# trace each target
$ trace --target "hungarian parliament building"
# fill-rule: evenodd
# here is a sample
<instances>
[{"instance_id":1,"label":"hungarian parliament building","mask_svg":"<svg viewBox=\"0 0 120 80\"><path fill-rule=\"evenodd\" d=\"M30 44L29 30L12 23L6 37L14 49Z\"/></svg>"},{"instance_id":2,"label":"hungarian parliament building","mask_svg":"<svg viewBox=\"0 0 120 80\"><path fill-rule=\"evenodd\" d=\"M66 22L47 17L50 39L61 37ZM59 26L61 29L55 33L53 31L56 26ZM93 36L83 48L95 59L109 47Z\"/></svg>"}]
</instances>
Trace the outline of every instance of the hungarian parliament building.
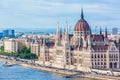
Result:
<instances>
[{"instance_id":1,"label":"hungarian parliament building","mask_svg":"<svg viewBox=\"0 0 120 80\"><path fill-rule=\"evenodd\" d=\"M107 29L108 28L105 28L105 32L103 35L101 28L99 34L92 34L91 29L89 25L85 19L84 18L83 10L81 10L81 19L77 21L77 22L74 28L74 33L69 35L68 28L67 26L64 34L61 34L61 29L60 31L59 25L56 32L55 43L54 45L46 44L44 40L40 50L39 61L42 64L48 64L55 67L66 68L71 69L71 68L79 70L83 70L98 69L116 69L120 68L120 64L119 60L120 60L119 56L120 52L119 44L119 40L111 40L108 38Z\"/></svg>"},{"instance_id":2,"label":"hungarian parliament building","mask_svg":"<svg viewBox=\"0 0 120 80\"><path fill-rule=\"evenodd\" d=\"M37 54L38 56L38 62L41 64L53 67L55 67L67 69L84 70L88 71L91 69L119 69L120 67L120 54L120 40L115 40L109 39L107 32L107 28L105 28L104 35L101 28L99 34L93 34L89 25L85 19L84 17L83 10L82 8L81 11L81 19L77 21L76 25L75 25L73 34L70 34L68 30L68 26L66 26L64 33L61 33L61 29L58 24L56 32L54 39L50 39L43 38L39 40L35 39L37 40L32 41L30 38L26 39L25 43L27 47L30 47L32 52ZM7 40L4 45L5 47L5 51L8 52L7 49L10 49L10 47L7 48ZM14 48L17 50L12 52L17 52L17 51L19 48ZM22 40L21 42L23 42Z\"/></svg>"}]
</instances>

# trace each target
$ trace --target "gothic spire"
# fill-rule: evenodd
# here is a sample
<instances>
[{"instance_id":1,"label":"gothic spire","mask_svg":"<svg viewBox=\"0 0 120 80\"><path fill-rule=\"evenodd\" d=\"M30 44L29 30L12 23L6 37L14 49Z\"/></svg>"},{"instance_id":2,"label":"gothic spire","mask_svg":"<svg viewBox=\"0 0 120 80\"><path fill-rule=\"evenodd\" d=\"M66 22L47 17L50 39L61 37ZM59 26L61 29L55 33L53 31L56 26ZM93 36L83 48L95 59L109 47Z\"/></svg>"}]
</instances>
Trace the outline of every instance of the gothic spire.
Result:
<instances>
[{"instance_id":1,"label":"gothic spire","mask_svg":"<svg viewBox=\"0 0 120 80\"><path fill-rule=\"evenodd\" d=\"M65 26L64 29L64 35L66 31L66 30Z\"/></svg>"},{"instance_id":2,"label":"gothic spire","mask_svg":"<svg viewBox=\"0 0 120 80\"><path fill-rule=\"evenodd\" d=\"M105 27L105 38L107 38L107 27Z\"/></svg>"},{"instance_id":3,"label":"gothic spire","mask_svg":"<svg viewBox=\"0 0 120 80\"><path fill-rule=\"evenodd\" d=\"M65 37L65 46L66 48L70 48L69 38L68 27L68 22L66 22L66 26Z\"/></svg>"},{"instance_id":4,"label":"gothic spire","mask_svg":"<svg viewBox=\"0 0 120 80\"><path fill-rule=\"evenodd\" d=\"M57 22L57 26L56 37L56 45L60 45L61 43L60 44L60 39L61 35L60 37L61 33L59 25L59 22Z\"/></svg>"},{"instance_id":5,"label":"gothic spire","mask_svg":"<svg viewBox=\"0 0 120 80\"><path fill-rule=\"evenodd\" d=\"M101 25L100 27L100 36L102 34Z\"/></svg>"},{"instance_id":6,"label":"gothic spire","mask_svg":"<svg viewBox=\"0 0 120 80\"><path fill-rule=\"evenodd\" d=\"M47 45L46 44L46 40L47 39L43 38L43 46Z\"/></svg>"},{"instance_id":7,"label":"gothic spire","mask_svg":"<svg viewBox=\"0 0 120 80\"><path fill-rule=\"evenodd\" d=\"M68 22L66 20L66 32L68 35Z\"/></svg>"},{"instance_id":8,"label":"gothic spire","mask_svg":"<svg viewBox=\"0 0 120 80\"><path fill-rule=\"evenodd\" d=\"M59 34L60 33L59 22L57 22L57 29L56 33Z\"/></svg>"},{"instance_id":9,"label":"gothic spire","mask_svg":"<svg viewBox=\"0 0 120 80\"><path fill-rule=\"evenodd\" d=\"M68 38L68 22L66 20L66 25L65 36L67 40Z\"/></svg>"},{"instance_id":10,"label":"gothic spire","mask_svg":"<svg viewBox=\"0 0 120 80\"><path fill-rule=\"evenodd\" d=\"M81 19L84 20L83 8L81 8Z\"/></svg>"}]
</instances>

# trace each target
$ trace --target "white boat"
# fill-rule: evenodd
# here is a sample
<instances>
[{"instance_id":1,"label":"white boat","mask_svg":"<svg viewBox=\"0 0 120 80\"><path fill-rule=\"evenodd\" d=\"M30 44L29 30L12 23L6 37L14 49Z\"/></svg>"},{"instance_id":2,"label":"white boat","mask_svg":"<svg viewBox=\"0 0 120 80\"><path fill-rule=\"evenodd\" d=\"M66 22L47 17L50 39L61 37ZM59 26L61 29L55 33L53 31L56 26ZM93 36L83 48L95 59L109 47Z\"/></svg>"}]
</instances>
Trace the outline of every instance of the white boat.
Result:
<instances>
[{"instance_id":1,"label":"white boat","mask_svg":"<svg viewBox=\"0 0 120 80\"><path fill-rule=\"evenodd\" d=\"M9 67L15 65L6 61L3 65L4 66Z\"/></svg>"}]
</instances>

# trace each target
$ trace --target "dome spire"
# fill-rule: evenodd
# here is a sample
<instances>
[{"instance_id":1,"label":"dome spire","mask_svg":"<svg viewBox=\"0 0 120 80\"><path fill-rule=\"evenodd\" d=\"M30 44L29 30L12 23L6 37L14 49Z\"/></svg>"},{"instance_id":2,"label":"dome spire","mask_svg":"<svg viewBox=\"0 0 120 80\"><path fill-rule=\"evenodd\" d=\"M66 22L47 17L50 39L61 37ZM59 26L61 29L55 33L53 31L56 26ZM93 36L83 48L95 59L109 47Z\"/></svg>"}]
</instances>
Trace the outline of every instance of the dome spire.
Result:
<instances>
[{"instance_id":1,"label":"dome spire","mask_svg":"<svg viewBox=\"0 0 120 80\"><path fill-rule=\"evenodd\" d=\"M81 8L81 19L84 20L83 8Z\"/></svg>"}]
</instances>

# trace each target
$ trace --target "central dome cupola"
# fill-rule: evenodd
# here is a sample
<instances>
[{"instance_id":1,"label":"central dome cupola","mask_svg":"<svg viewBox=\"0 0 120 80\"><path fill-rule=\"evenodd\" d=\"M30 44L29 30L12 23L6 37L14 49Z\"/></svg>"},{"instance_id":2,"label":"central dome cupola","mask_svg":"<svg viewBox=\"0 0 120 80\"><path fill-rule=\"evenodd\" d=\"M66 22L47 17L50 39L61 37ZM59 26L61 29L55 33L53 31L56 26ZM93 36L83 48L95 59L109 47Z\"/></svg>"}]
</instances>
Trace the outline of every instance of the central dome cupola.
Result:
<instances>
[{"instance_id":1,"label":"central dome cupola","mask_svg":"<svg viewBox=\"0 0 120 80\"><path fill-rule=\"evenodd\" d=\"M79 20L78 21L75 26L74 31L76 35L81 35L79 34L84 35L89 35L91 32L89 25L85 19L84 18L83 9L81 9L81 19Z\"/></svg>"}]
</instances>

